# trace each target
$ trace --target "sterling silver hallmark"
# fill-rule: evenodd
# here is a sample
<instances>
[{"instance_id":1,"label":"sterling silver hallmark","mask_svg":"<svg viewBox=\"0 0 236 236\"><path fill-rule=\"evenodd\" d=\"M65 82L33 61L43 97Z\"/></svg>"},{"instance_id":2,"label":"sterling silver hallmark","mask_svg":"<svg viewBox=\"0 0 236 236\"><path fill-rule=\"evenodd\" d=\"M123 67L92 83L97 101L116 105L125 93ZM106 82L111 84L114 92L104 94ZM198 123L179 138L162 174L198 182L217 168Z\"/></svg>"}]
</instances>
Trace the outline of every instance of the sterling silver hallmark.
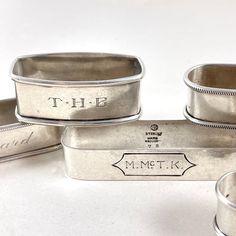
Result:
<instances>
[{"instance_id":1,"label":"sterling silver hallmark","mask_svg":"<svg viewBox=\"0 0 236 236\"><path fill-rule=\"evenodd\" d=\"M87 128L79 127L78 128L68 127L64 132L61 143L62 142L66 164L67 173L69 177L86 180L217 180L223 173L234 170L236 165L236 139L235 130L225 129L210 129L206 127L197 126L186 120L172 121L153 121L137 121L121 125L113 126Z\"/></svg>"},{"instance_id":2,"label":"sterling silver hallmark","mask_svg":"<svg viewBox=\"0 0 236 236\"><path fill-rule=\"evenodd\" d=\"M189 88L189 97L187 105L185 111L185 117L195 123L212 127L231 128L236 128L236 65L226 64L207 64L203 65L200 65L193 68L186 72L184 80L186 84Z\"/></svg>"},{"instance_id":3,"label":"sterling silver hallmark","mask_svg":"<svg viewBox=\"0 0 236 236\"><path fill-rule=\"evenodd\" d=\"M214 227L215 231L218 236L235 236L236 234L236 173L235 171L233 172L229 172L219 179L216 185L216 193L218 201L218 204L216 217L214 221Z\"/></svg>"},{"instance_id":4,"label":"sterling silver hallmark","mask_svg":"<svg viewBox=\"0 0 236 236\"><path fill-rule=\"evenodd\" d=\"M140 85L140 80L143 76L144 70L142 63L138 58L132 56L98 53L60 53L56 54L51 54L27 56L17 58L13 65L11 76L15 83L17 98L17 108L16 115L19 121L30 123L59 126L90 126L102 124L110 124L121 123L138 119L141 111L139 95Z\"/></svg>"},{"instance_id":5,"label":"sterling silver hallmark","mask_svg":"<svg viewBox=\"0 0 236 236\"><path fill-rule=\"evenodd\" d=\"M51 127L39 125L26 124L18 122L15 116L14 111L15 113L16 99L8 99L6 100L1 100L0 103L0 162L2 162L17 159L47 152L56 150L61 147L60 142L60 133L59 128L55 127Z\"/></svg>"}]
</instances>

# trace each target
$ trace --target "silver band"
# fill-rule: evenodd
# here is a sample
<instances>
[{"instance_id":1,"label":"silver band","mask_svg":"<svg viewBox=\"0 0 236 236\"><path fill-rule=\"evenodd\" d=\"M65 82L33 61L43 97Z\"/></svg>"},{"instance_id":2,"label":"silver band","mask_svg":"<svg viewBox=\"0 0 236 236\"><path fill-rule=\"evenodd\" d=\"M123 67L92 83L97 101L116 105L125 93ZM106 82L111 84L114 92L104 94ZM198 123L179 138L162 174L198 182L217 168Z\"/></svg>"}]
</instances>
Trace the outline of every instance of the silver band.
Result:
<instances>
[{"instance_id":1,"label":"silver band","mask_svg":"<svg viewBox=\"0 0 236 236\"><path fill-rule=\"evenodd\" d=\"M223 123L207 121L205 120L198 119L190 115L190 113L188 111L187 105L184 110L184 115L186 119L198 125L200 125L212 128L219 128L232 129L236 129L236 124Z\"/></svg>"},{"instance_id":2,"label":"silver band","mask_svg":"<svg viewBox=\"0 0 236 236\"><path fill-rule=\"evenodd\" d=\"M89 120L85 121L81 120L59 120L51 119L33 118L25 117L18 114L17 107L15 113L15 114L17 118L20 122L27 122L31 124L49 125L52 126L86 126L90 127L95 126L113 125L120 124L124 123L138 120L142 113L141 110L135 115L130 116L126 117L116 118L112 119L98 120Z\"/></svg>"}]
</instances>

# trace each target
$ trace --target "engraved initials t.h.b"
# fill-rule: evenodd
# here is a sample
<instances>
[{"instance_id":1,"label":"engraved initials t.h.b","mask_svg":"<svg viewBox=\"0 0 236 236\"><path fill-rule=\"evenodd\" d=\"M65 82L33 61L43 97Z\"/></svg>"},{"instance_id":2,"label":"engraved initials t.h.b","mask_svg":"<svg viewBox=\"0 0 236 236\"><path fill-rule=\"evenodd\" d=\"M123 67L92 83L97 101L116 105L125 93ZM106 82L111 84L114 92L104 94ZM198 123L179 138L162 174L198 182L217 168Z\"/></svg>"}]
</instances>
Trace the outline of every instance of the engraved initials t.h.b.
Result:
<instances>
[{"instance_id":1,"label":"engraved initials t.h.b","mask_svg":"<svg viewBox=\"0 0 236 236\"><path fill-rule=\"evenodd\" d=\"M107 106L107 97L97 97L93 99L90 100L85 98L71 98L67 100L59 98L60 97L49 97L48 100L50 103L51 107L55 107L55 108L59 107L63 104L69 104L67 105L71 108L78 108L80 109L85 108L89 106L94 106L98 108Z\"/></svg>"}]
</instances>

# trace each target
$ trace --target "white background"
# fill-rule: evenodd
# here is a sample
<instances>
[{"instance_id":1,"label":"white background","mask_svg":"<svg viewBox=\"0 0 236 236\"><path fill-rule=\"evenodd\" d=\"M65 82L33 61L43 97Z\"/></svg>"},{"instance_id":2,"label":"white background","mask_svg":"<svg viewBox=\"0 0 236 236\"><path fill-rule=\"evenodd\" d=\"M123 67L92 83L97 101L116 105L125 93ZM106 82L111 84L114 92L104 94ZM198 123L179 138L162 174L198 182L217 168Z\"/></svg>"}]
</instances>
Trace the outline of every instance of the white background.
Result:
<instances>
[{"instance_id":1,"label":"white background","mask_svg":"<svg viewBox=\"0 0 236 236\"><path fill-rule=\"evenodd\" d=\"M182 80L184 72L191 66L201 63L215 62L220 63L235 63L236 57L236 1L220 0L177 0L138 0L134 1L122 0L103 0L97 1L61 0L0 0L0 98L14 97L14 86L9 77L10 66L14 58L20 55L29 54L68 51L89 51L118 53L136 55L142 59L146 68L146 75L142 82L142 91L143 119L183 119L182 111L186 100L185 86ZM56 153L0 164L0 235L35 235L57 236L62 235L113 235L208 236L215 235L212 228L213 219L216 209L216 200L214 190L214 182L90 182L73 180L65 177L63 157L60 151Z\"/></svg>"}]
</instances>

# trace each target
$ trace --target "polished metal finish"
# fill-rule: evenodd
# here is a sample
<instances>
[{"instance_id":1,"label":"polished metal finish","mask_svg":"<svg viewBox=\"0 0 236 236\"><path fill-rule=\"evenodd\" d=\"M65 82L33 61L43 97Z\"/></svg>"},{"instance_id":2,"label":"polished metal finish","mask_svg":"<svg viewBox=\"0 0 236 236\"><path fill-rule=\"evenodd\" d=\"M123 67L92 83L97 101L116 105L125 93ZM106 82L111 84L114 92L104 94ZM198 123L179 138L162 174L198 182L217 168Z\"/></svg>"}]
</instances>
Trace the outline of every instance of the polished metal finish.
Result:
<instances>
[{"instance_id":1,"label":"polished metal finish","mask_svg":"<svg viewBox=\"0 0 236 236\"><path fill-rule=\"evenodd\" d=\"M51 54L28 56L17 58L13 65L11 76L15 83L17 98L17 106L16 117L21 121L29 123L62 126L91 126L95 125L121 123L138 119L141 111L139 98L140 80L143 76L144 71L142 63L138 58L131 56L97 53L60 53L56 54Z\"/></svg>"},{"instance_id":2,"label":"polished metal finish","mask_svg":"<svg viewBox=\"0 0 236 236\"><path fill-rule=\"evenodd\" d=\"M113 126L87 128L79 127L68 127L65 131L62 137L62 143L65 157L67 173L70 177L79 179L90 180L217 180L223 173L234 170L236 165L236 131L224 129L210 129L206 127L195 125L188 121L183 120L177 121L137 121L121 125Z\"/></svg>"},{"instance_id":3,"label":"polished metal finish","mask_svg":"<svg viewBox=\"0 0 236 236\"><path fill-rule=\"evenodd\" d=\"M16 99L9 99L7 100L1 100L0 103L0 162L26 157L47 152L59 149L61 147L60 142L60 132L59 128L37 125L26 124L18 122L14 114L16 103Z\"/></svg>"},{"instance_id":4,"label":"polished metal finish","mask_svg":"<svg viewBox=\"0 0 236 236\"><path fill-rule=\"evenodd\" d=\"M185 109L185 117L195 123L212 127L229 128L236 128L236 65L226 64L206 64L204 65L200 65L190 69L185 75L184 79L186 84L189 88L189 97L187 105Z\"/></svg>"},{"instance_id":5,"label":"polished metal finish","mask_svg":"<svg viewBox=\"0 0 236 236\"><path fill-rule=\"evenodd\" d=\"M235 236L236 234L236 172L234 171L226 174L218 180L217 184L216 185L216 193L218 201L217 213L216 216L215 221L215 225L214 227L219 236L221 232L222 233L221 235L231 236Z\"/></svg>"}]
</instances>

